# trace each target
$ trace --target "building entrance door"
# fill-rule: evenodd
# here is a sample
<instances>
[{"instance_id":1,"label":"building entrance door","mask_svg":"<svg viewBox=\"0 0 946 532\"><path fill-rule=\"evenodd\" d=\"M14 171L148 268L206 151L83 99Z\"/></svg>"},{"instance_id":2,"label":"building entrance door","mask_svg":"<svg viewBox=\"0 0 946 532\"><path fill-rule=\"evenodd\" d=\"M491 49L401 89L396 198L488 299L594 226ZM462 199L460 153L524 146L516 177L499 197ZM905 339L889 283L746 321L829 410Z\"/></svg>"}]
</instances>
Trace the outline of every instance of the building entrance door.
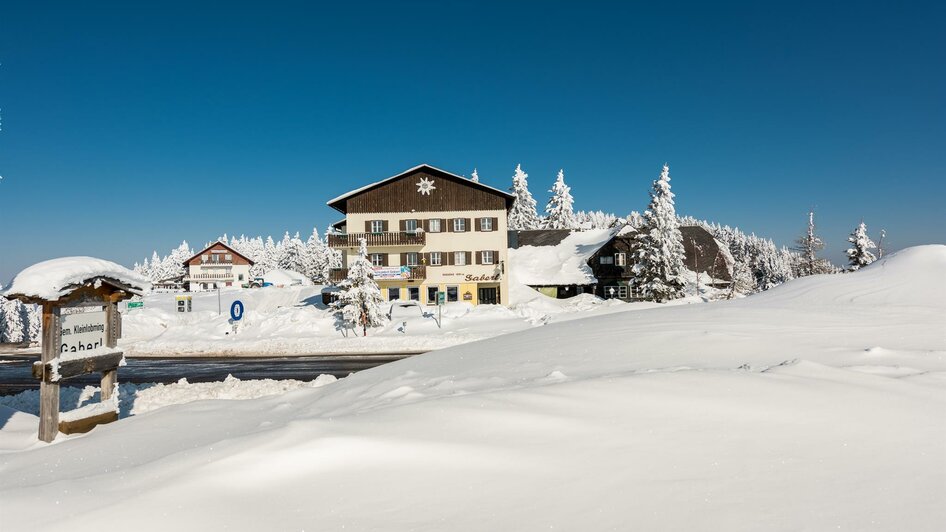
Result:
<instances>
[{"instance_id":1,"label":"building entrance door","mask_svg":"<svg viewBox=\"0 0 946 532\"><path fill-rule=\"evenodd\" d=\"M478 289L478 304L498 304L498 288L494 287L483 287Z\"/></svg>"}]
</instances>

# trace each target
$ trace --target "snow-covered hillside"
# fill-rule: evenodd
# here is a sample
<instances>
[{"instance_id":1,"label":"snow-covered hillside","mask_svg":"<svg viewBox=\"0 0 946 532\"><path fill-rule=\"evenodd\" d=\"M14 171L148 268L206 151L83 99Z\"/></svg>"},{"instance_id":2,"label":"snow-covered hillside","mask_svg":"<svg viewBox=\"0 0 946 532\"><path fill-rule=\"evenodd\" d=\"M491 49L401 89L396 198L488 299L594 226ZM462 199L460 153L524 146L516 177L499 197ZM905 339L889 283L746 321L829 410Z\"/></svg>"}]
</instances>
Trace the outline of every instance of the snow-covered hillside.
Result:
<instances>
[{"instance_id":1,"label":"snow-covered hillside","mask_svg":"<svg viewBox=\"0 0 946 532\"><path fill-rule=\"evenodd\" d=\"M208 401L167 407L101 427L87 435L0 456L0 514L9 529L54 530L66 523L76 529L94 528L107 520L142 529L323 530L940 530L946 516L946 310L946 246L923 246L894 254L853 274L808 277L765 293L730 302L657 308L640 312L613 312L529 329L380 366L327 385L249 401ZM0 430L0 441L36 427L21 413Z\"/></svg>"}]
</instances>

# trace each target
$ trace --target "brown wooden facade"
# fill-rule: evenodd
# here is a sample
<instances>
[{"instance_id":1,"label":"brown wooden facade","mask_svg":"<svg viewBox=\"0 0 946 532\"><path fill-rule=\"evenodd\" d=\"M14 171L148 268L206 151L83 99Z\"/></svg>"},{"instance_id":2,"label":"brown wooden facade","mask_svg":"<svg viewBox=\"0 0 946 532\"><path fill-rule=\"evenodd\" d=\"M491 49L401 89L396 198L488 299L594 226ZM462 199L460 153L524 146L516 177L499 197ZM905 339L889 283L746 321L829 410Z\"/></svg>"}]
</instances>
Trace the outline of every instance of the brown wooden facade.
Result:
<instances>
[{"instance_id":1,"label":"brown wooden facade","mask_svg":"<svg viewBox=\"0 0 946 532\"><path fill-rule=\"evenodd\" d=\"M329 206L343 213L376 213L453 211L476 210L508 210L512 203L512 197L500 191L426 165L422 165L398 175L342 197L329 203ZM417 183L422 179L435 180L436 192L428 195L417 193Z\"/></svg>"},{"instance_id":2,"label":"brown wooden facade","mask_svg":"<svg viewBox=\"0 0 946 532\"><path fill-rule=\"evenodd\" d=\"M245 265L253 265L254 262L221 242L216 242L188 259L184 263L185 266L196 266L204 264L202 257L203 255L218 254L231 254L231 261L218 260L222 264Z\"/></svg>"}]
</instances>

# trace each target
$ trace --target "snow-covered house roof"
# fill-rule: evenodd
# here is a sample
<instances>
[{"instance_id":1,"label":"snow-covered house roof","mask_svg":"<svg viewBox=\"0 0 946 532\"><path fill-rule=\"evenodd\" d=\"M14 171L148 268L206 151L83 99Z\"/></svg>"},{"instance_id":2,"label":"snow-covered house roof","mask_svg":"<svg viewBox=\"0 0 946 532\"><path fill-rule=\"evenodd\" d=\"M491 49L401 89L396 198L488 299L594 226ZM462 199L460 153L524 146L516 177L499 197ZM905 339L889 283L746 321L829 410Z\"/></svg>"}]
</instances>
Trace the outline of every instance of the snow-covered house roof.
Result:
<instances>
[{"instance_id":1,"label":"snow-covered house roof","mask_svg":"<svg viewBox=\"0 0 946 532\"><path fill-rule=\"evenodd\" d=\"M577 285L595 284L597 280L588 264L588 259L617 233L618 228L571 232L552 245L525 245L509 250L509 268L511 279L515 282L531 286ZM530 240L528 232L524 231L518 233L520 239ZM552 241L562 235L553 235Z\"/></svg>"},{"instance_id":2,"label":"snow-covered house roof","mask_svg":"<svg viewBox=\"0 0 946 532\"><path fill-rule=\"evenodd\" d=\"M58 301L62 297L67 296L80 287L87 284L106 284L136 295L141 295L151 288L151 283L144 277L123 266L107 260L83 256L66 257L44 261L31 266L20 272L2 295L9 299L18 299L24 302L33 303Z\"/></svg>"},{"instance_id":3,"label":"snow-covered house roof","mask_svg":"<svg viewBox=\"0 0 946 532\"><path fill-rule=\"evenodd\" d=\"M301 273L290 270L282 269L274 269L267 272L263 275L264 282L270 283L275 286L305 286L312 285L311 280Z\"/></svg>"},{"instance_id":4,"label":"snow-covered house roof","mask_svg":"<svg viewBox=\"0 0 946 532\"><path fill-rule=\"evenodd\" d=\"M425 163L408 169L397 174L382 180L374 182L336 197L328 201L327 205L345 214L344 203L347 199L385 184L417 171L422 170L435 173L443 177L503 196L507 201L507 208L515 197L507 192L484 184L478 181L473 181L467 178L435 167Z\"/></svg>"},{"instance_id":5,"label":"snow-covered house roof","mask_svg":"<svg viewBox=\"0 0 946 532\"><path fill-rule=\"evenodd\" d=\"M249 262L250 267L256 263L252 259L232 248L232 247L221 241L215 241L193 255L184 260L182 264L186 268L189 262L216 246L221 246Z\"/></svg>"}]
</instances>

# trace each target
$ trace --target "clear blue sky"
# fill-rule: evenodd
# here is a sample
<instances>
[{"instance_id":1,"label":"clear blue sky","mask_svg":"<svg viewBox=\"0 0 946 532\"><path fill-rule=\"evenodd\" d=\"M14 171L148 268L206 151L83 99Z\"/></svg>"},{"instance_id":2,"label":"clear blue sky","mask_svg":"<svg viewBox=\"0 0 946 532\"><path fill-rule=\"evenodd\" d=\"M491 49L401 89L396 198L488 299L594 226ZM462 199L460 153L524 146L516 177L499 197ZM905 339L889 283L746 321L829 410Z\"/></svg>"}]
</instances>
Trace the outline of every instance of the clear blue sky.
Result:
<instances>
[{"instance_id":1,"label":"clear blue sky","mask_svg":"<svg viewBox=\"0 0 946 532\"><path fill-rule=\"evenodd\" d=\"M214 8L181 4L4 2L0 10L0 225L0 281L35 261L74 253L100 256L128 264L187 239L195 247L223 233L257 235L322 229L338 216L324 202L335 195L422 162L467 175L477 166L483 182L506 189L517 162L529 173L532 191L543 205L557 169L563 167L579 208L622 213L645 209L650 182L669 161L679 212L744 228L788 245L804 228L807 208L814 206L828 257L839 263L847 234L863 217L872 233L885 227L891 248L946 240L946 13L942 3L791 2L742 4L649 2L552 7L549 3L405 2L220 4Z\"/></svg>"}]
</instances>

